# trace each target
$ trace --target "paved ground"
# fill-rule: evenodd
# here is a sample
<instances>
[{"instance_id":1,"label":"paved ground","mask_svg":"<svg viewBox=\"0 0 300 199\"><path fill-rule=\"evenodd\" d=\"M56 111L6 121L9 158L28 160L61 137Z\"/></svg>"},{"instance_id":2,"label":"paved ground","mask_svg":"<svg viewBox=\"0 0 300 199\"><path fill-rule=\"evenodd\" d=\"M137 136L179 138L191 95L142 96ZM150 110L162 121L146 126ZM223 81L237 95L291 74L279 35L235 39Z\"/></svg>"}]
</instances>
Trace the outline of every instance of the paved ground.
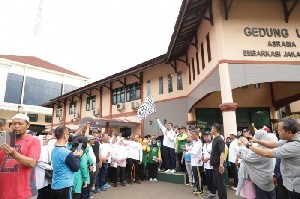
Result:
<instances>
[{"instance_id":1,"label":"paved ground","mask_svg":"<svg viewBox=\"0 0 300 199\"><path fill-rule=\"evenodd\" d=\"M110 187L107 191L103 191L99 194L94 195L94 199L118 199L120 198L129 199L175 199L204 198L201 196L197 197L192 194L193 188L185 185L174 184L170 183L160 182L153 182L145 181L140 184L126 185L126 187L121 186L115 187ZM240 197L235 196L234 191L228 187L227 192L228 190L228 199L240 199Z\"/></svg>"}]
</instances>

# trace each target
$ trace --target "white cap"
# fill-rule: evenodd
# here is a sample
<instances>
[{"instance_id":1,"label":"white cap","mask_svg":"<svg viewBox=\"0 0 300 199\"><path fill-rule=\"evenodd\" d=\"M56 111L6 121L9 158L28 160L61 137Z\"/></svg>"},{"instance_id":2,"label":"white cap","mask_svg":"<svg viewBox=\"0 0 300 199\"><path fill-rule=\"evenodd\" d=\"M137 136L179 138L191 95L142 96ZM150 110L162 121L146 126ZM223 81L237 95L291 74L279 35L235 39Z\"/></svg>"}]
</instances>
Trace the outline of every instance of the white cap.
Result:
<instances>
[{"instance_id":1,"label":"white cap","mask_svg":"<svg viewBox=\"0 0 300 199\"><path fill-rule=\"evenodd\" d=\"M15 119L23 119L27 121L28 123L29 121L29 117L25 114L16 114L12 119L12 120Z\"/></svg>"},{"instance_id":2,"label":"white cap","mask_svg":"<svg viewBox=\"0 0 300 199\"><path fill-rule=\"evenodd\" d=\"M235 131L231 131L230 130L229 135L232 135L237 136L237 132Z\"/></svg>"}]
</instances>

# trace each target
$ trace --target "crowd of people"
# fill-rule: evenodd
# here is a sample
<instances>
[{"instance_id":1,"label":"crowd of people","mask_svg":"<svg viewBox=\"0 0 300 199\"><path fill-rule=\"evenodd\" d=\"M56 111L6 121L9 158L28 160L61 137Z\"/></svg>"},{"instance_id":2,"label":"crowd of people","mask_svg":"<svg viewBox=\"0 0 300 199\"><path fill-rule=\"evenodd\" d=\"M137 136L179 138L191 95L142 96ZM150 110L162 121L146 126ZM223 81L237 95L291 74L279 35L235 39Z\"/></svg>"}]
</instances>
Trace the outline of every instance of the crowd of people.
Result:
<instances>
[{"instance_id":1,"label":"crowd of people","mask_svg":"<svg viewBox=\"0 0 300 199\"><path fill-rule=\"evenodd\" d=\"M207 198L217 198L226 199L229 179L233 179L233 188L237 195L247 199L270 199L281 198L300 199L300 156L298 152L300 148L299 121L291 118L285 118L278 123L278 137L271 132L269 128L265 126L261 129L245 129L241 132L231 131L226 139L222 136L222 126L216 123L212 125L211 130L202 132L199 127L177 127L170 123L164 126L157 116L157 123L163 133L159 136L149 135L143 138L138 134L132 134L132 132L121 132L111 135L104 133L97 129L91 129L90 124L87 123L74 132L64 126L57 127L52 135L31 136L27 131L30 125L28 116L24 114L18 114L12 118L12 123L10 128L4 119L0 119L0 131L14 131L16 135L16 142L14 148L5 143L0 146L0 199L54 198L64 199L73 198L88 199L101 192L113 187L130 185L134 183L139 184L146 180L156 183L158 170L171 175L175 173L187 173L188 179L186 185L194 187L193 194ZM13 183L15 189L10 189Z\"/></svg>"}]
</instances>

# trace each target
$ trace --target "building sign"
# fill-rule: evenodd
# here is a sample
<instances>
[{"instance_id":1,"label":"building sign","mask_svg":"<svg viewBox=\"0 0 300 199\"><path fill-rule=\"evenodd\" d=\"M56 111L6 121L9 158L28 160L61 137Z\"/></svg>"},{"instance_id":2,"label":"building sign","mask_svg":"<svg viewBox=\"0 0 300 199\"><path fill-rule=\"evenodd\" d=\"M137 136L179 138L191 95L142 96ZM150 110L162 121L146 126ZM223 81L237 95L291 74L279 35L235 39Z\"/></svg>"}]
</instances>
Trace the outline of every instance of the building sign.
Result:
<instances>
[{"instance_id":1,"label":"building sign","mask_svg":"<svg viewBox=\"0 0 300 199\"><path fill-rule=\"evenodd\" d=\"M290 35L295 35L300 41L300 29L295 29L291 31L287 29L273 28L265 28L249 27L245 27L244 30L244 34L246 37L265 38L270 38L268 42L265 44L268 49L269 50L255 50L251 49L247 50L243 50L243 56L248 57L283 57L300 58L300 52L299 47L297 50L297 45L296 41L292 40L289 40Z\"/></svg>"}]
</instances>

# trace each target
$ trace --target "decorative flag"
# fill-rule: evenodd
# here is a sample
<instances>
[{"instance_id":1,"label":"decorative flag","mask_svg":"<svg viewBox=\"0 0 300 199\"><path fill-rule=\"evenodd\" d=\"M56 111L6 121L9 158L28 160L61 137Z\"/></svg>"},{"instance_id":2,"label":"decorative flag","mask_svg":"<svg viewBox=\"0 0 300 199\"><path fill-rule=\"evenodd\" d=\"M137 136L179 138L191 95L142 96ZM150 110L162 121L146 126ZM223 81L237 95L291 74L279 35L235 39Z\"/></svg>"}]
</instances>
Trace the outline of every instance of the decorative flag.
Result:
<instances>
[{"instance_id":1,"label":"decorative flag","mask_svg":"<svg viewBox=\"0 0 300 199\"><path fill-rule=\"evenodd\" d=\"M142 102L141 106L138 109L137 114L138 112L138 117L142 120L146 118L149 115L154 112L156 112L156 109L154 104L152 95L150 95Z\"/></svg>"}]
</instances>

